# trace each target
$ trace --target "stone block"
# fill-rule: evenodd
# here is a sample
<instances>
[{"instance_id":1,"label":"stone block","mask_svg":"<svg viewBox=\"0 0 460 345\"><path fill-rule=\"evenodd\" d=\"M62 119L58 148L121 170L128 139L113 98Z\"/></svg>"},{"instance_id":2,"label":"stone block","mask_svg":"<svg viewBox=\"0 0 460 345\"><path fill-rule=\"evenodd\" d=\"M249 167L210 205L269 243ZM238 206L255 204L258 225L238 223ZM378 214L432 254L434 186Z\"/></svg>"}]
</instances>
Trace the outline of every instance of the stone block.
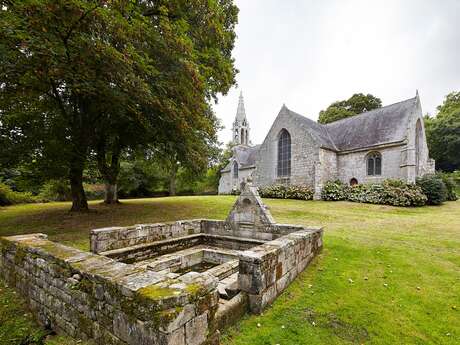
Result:
<instances>
[{"instance_id":1,"label":"stone block","mask_svg":"<svg viewBox=\"0 0 460 345\"><path fill-rule=\"evenodd\" d=\"M208 329L208 320L207 322L208 317L207 313L203 313L188 322L185 326L185 336L187 345L198 345L202 344L206 341Z\"/></svg>"}]
</instances>

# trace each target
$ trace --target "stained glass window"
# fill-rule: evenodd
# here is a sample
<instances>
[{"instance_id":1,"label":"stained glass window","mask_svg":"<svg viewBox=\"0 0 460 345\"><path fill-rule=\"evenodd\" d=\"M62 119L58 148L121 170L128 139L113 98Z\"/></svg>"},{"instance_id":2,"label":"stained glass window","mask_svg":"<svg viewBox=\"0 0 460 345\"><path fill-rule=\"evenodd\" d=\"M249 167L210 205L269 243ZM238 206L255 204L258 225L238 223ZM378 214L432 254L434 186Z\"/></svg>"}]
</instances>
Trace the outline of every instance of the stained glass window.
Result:
<instances>
[{"instance_id":1,"label":"stained glass window","mask_svg":"<svg viewBox=\"0 0 460 345\"><path fill-rule=\"evenodd\" d=\"M278 144L278 156L277 173L278 177L289 177L291 173L291 138L289 134L284 128L279 135Z\"/></svg>"},{"instance_id":2,"label":"stained glass window","mask_svg":"<svg viewBox=\"0 0 460 345\"><path fill-rule=\"evenodd\" d=\"M238 163L235 161L234 160L233 167L233 176L234 178L238 178Z\"/></svg>"},{"instance_id":3,"label":"stained glass window","mask_svg":"<svg viewBox=\"0 0 460 345\"><path fill-rule=\"evenodd\" d=\"M376 176L381 175L382 169L382 161L381 154L377 152L376 152L369 154L367 160L367 175L372 176Z\"/></svg>"}]
</instances>

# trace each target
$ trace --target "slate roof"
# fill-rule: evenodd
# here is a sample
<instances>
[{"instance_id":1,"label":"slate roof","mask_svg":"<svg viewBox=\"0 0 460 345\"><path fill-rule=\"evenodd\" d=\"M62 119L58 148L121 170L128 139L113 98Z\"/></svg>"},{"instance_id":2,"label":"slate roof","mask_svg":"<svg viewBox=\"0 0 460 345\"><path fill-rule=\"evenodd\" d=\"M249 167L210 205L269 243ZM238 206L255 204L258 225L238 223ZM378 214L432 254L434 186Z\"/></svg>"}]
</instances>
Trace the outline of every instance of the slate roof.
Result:
<instances>
[{"instance_id":1,"label":"slate roof","mask_svg":"<svg viewBox=\"0 0 460 345\"><path fill-rule=\"evenodd\" d=\"M314 137L321 147L337 151L344 151L370 147L403 141L406 139L407 129L411 115L417 110L417 95L416 97L347 118L323 125L290 110L284 106L282 110L287 111L289 115L293 117L306 128L310 134ZM254 166L256 158L260 145L251 147L240 145L234 148L234 156L238 161L240 165L240 169ZM227 172L231 170L230 162L221 172Z\"/></svg>"},{"instance_id":2,"label":"slate roof","mask_svg":"<svg viewBox=\"0 0 460 345\"><path fill-rule=\"evenodd\" d=\"M249 147L251 146L238 145L233 148L234 153L233 157L236 158L239 163L239 169L249 168L255 165L256 156L259 149L260 145ZM221 172L226 172L231 170L231 161Z\"/></svg>"},{"instance_id":3,"label":"slate roof","mask_svg":"<svg viewBox=\"0 0 460 345\"><path fill-rule=\"evenodd\" d=\"M285 109L291 116L295 117L298 121L302 123L308 128L311 135L314 136L321 146L327 148L334 150L338 150L328 132L326 126L320 124L289 109L288 110L286 106Z\"/></svg>"},{"instance_id":4,"label":"slate roof","mask_svg":"<svg viewBox=\"0 0 460 345\"><path fill-rule=\"evenodd\" d=\"M375 146L402 141L406 138L406 134L409 121L411 114L416 111L417 103L417 97L386 106L354 116L323 125L309 119L289 110L289 113L307 126L310 132L317 140L319 144L323 147L337 151L350 150Z\"/></svg>"}]
</instances>

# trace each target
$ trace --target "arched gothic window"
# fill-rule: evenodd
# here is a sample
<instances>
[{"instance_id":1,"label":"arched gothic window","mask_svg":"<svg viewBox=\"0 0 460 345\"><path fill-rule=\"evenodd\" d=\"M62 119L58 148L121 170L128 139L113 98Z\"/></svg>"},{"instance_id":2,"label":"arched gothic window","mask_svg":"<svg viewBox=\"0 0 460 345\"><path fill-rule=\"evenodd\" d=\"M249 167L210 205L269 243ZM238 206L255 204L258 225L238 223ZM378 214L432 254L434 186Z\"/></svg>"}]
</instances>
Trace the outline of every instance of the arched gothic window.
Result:
<instances>
[{"instance_id":1,"label":"arched gothic window","mask_svg":"<svg viewBox=\"0 0 460 345\"><path fill-rule=\"evenodd\" d=\"M279 134L278 145L278 152L277 173L278 177L289 177L291 174L291 139L290 135L287 130L283 129Z\"/></svg>"},{"instance_id":2,"label":"arched gothic window","mask_svg":"<svg viewBox=\"0 0 460 345\"><path fill-rule=\"evenodd\" d=\"M235 161L234 160L233 167L233 176L234 178L238 178L238 163Z\"/></svg>"},{"instance_id":3,"label":"arched gothic window","mask_svg":"<svg viewBox=\"0 0 460 345\"><path fill-rule=\"evenodd\" d=\"M382 158L380 153L378 152L371 152L367 157L367 175L370 176L377 176L381 175L382 167Z\"/></svg>"}]
</instances>

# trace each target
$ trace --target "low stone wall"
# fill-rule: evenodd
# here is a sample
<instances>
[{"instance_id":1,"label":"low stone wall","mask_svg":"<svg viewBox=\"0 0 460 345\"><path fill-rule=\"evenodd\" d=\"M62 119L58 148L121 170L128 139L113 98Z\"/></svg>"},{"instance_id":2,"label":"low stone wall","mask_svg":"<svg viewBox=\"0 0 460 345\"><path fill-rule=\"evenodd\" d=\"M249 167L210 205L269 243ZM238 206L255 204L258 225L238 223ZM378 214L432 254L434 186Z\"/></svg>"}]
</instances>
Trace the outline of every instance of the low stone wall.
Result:
<instances>
[{"instance_id":1,"label":"low stone wall","mask_svg":"<svg viewBox=\"0 0 460 345\"><path fill-rule=\"evenodd\" d=\"M271 224L263 225L258 227L254 226L249 226L245 229L244 225L237 228L230 227L227 222L219 220L212 220L204 219L201 221L202 227L202 233L214 235L228 236L252 239L263 241L270 241L293 232L304 229L304 227L295 225L285 224Z\"/></svg>"},{"instance_id":2,"label":"low stone wall","mask_svg":"<svg viewBox=\"0 0 460 345\"><path fill-rule=\"evenodd\" d=\"M236 250L246 250L259 245L265 243L265 241L257 240L249 238L244 238L229 236L215 235L207 234L203 234L203 244L227 249Z\"/></svg>"},{"instance_id":3,"label":"low stone wall","mask_svg":"<svg viewBox=\"0 0 460 345\"><path fill-rule=\"evenodd\" d=\"M92 230L90 236L91 248L91 252L97 253L144 244L162 240L174 238L201 233L201 219L196 220L185 220L173 222L146 224L142 224L126 227L116 227L104 228Z\"/></svg>"},{"instance_id":4,"label":"low stone wall","mask_svg":"<svg viewBox=\"0 0 460 345\"><path fill-rule=\"evenodd\" d=\"M101 252L99 254L115 259L122 262L129 263L150 259L161 255L168 254L193 247L203 243L203 239L201 234L191 235L159 241L151 243L140 244L128 247Z\"/></svg>"},{"instance_id":5,"label":"low stone wall","mask_svg":"<svg viewBox=\"0 0 460 345\"><path fill-rule=\"evenodd\" d=\"M143 253L143 249L155 242L176 239L182 237L186 240L195 238L191 235L205 234L216 236L222 236L245 239L251 239L259 241L270 241L276 239L289 233L303 229L301 226L278 224L269 224L257 227L252 226L247 228L241 226L238 228L232 228L227 222L220 220L216 220L198 219L163 223L147 224L142 224L126 227L112 227L92 230L90 236L90 242L91 252L96 253L102 253L111 257L116 257L122 253L125 248L132 247L137 256L133 255L136 260L144 260L150 253ZM252 242L248 241L246 243L235 240L233 244L222 238L222 246L226 248L239 249L247 249L262 242ZM158 253L152 255L161 255L168 252L166 245L162 248L158 248ZM186 248L187 242L182 246L177 242L178 247L172 250L180 250ZM213 237L209 237L209 242L212 242ZM241 245L234 245L238 241ZM193 243L192 245L196 245L199 243ZM175 243L173 242L163 242L166 243Z\"/></svg>"},{"instance_id":6,"label":"low stone wall","mask_svg":"<svg viewBox=\"0 0 460 345\"><path fill-rule=\"evenodd\" d=\"M272 303L279 294L294 280L297 275L303 271L312 259L322 248L322 229L305 229L290 234L243 252L239 257L239 272L238 279L240 289L248 294L250 311L254 313L261 313L265 307Z\"/></svg>"},{"instance_id":7,"label":"low stone wall","mask_svg":"<svg viewBox=\"0 0 460 345\"><path fill-rule=\"evenodd\" d=\"M211 274L190 272L176 279L127 264L115 261L106 257L85 252L48 241L43 233L29 235L1 238L0 275L10 286L14 287L24 296L32 312L43 325L77 338L92 339L98 344L111 345L121 345L132 344L185 345L218 344L217 322L215 318L219 297L216 289L217 281Z\"/></svg>"},{"instance_id":8,"label":"low stone wall","mask_svg":"<svg viewBox=\"0 0 460 345\"><path fill-rule=\"evenodd\" d=\"M196 234L148 243L140 244L128 247L99 252L100 254L124 263L132 263L150 259L163 255L172 253L201 245L206 245L235 250L245 250L264 243L264 241L226 236L203 234Z\"/></svg>"}]
</instances>

